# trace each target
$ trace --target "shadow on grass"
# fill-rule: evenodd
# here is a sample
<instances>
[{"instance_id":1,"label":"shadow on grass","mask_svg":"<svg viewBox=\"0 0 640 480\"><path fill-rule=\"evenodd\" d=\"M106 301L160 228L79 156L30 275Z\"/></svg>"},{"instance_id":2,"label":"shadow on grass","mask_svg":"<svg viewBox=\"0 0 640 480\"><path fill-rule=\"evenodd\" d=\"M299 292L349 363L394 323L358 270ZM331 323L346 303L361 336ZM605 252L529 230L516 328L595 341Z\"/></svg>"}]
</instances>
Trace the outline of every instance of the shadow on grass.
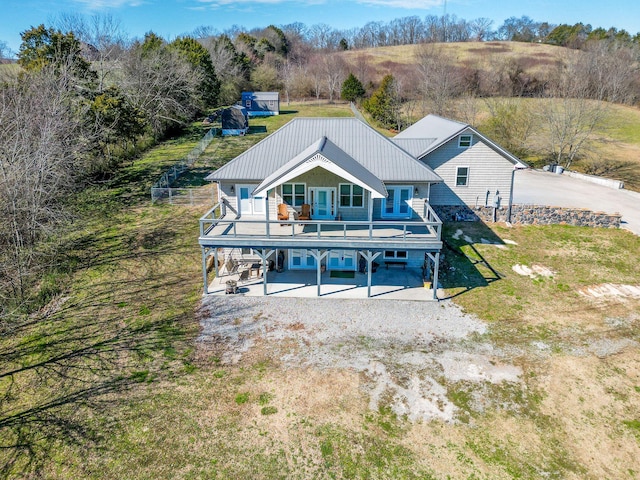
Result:
<instances>
[{"instance_id":1,"label":"shadow on grass","mask_svg":"<svg viewBox=\"0 0 640 480\"><path fill-rule=\"evenodd\" d=\"M485 287L492 283L501 279L502 275L498 273L476 247L476 244L504 245L503 241L483 222L451 222L444 225L442 238L443 242L440 282L443 288L449 290L460 290L444 298L453 298L480 287Z\"/></svg>"}]
</instances>

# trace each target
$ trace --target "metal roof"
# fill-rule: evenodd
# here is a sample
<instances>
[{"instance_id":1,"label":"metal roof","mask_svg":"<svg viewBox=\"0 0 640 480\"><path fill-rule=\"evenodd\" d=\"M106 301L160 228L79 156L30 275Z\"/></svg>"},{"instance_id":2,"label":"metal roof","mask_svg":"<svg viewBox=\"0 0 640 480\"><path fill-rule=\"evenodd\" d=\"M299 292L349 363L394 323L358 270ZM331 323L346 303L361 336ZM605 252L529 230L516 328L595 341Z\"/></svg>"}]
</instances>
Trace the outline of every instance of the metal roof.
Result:
<instances>
[{"instance_id":1,"label":"metal roof","mask_svg":"<svg viewBox=\"0 0 640 480\"><path fill-rule=\"evenodd\" d=\"M436 139L434 138L419 139L417 138L401 138L393 137L393 142L418 159L422 153L426 151L430 145L434 143Z\"/></svg>"},{"instance_id":2,"label":"metal roof","mask_svg":"<svg viewBox=\"0 0 640 480\"><path fill-rule=\"evenodd\" d=\"M384 182L442 182L441 178L431 169L387 138L356 118L296 118L291 121L205 178L210 181L229 180L249 180L261 182L307 149L321 137L325 137L342 152L353 159L374 176Z\"/></svg>"},{"instance_id":3,"label":"metal roof","mask_svg":"<svg viewBox=\"0 0 640 480\"><path fill-rule=\"evenodd\" d=\"M262 196L266 191L301 175L306 172L319 167L332 172L351 182L359 185L372 193L373 198L386 198L387 192L383 182L358 162L334 144L326 137L322 137L311 145L289 162L274 172L261 183L253 192L253 196Z\"/></svg>"},{"instance_id":4,"label":"metal roof","mask_svg":"<svg viewBox=\"0 0 640 480\"><path fill-rule=\"evenodd\" d=\"M430 114L398 134L393 139L398 145L404 148L417 158L421 158L456 136L463 133L473 134L480 138L487 145L510 161L515 164L516 168L528 168L527 164L467 124Z\"/></svg>"}]
</instances>

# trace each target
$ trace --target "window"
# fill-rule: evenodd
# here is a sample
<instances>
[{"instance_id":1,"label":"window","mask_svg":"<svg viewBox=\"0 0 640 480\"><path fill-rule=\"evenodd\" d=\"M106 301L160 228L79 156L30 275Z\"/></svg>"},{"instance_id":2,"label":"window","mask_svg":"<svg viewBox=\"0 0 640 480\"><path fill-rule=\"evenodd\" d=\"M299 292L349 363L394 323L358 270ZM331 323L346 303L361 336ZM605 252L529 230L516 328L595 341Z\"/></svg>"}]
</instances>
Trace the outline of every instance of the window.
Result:
<instances>
[{"instance_id":1,"label":"window","mask_svg":"<svg viewBox=\"0 0 640 480\"><path fill-rule=\"evenodd\" d=\"M340 194L340 207L364 207L364 190L361 186L353 184L339 184Z\"/></svg>"},{"instance_id":2,"label":"window","mask_svg":"<svg viewBox=\"0 0 640 480\"><path fill-rule=\"evenodd\" d=\"M459 148L467 148L471 146L472 140L472 136L470 135L461 135L459 138Z\"/></svg>"},{"instance_id":3,"label":"window","mask_svg":"<svg viewBox=\"0 0 640 480\"><path fill-rule=\"evenodd\" d=\"M456 174L456 186L467 186L468 184L469 171L469 167L457 167Z\"/></svg>"},{"instance_id":4,"label":"window","mask_svg":"<svg viewBox=\"0 0 640 480\"><path fill-rule=\"evenodd\" d=\"M305 184L294 183L282 184L282 198L283 202L290 206L299 207L305 203Z\"/></svg>"},{"instance_id":5,"label":"window","mask_svg":"<svg viewBox=\"0 0 640 480\"><path fill-rule=\"evenodd\" d=\"M406 260L408 257L408 251L405 251L399 250L397 251L384 251L384 258L387 259L402 260Z\"/></svg>"},{"instance_id":6,"label":"window","mask_svg":"<svg viewBox=\"0 0 640 480\"><path fill-rule=\"evenodd\" d=\"M246 107L247 108L251 108L252 103L251 99L246 99L245 103Z\"/></svg>"}]
</instances>

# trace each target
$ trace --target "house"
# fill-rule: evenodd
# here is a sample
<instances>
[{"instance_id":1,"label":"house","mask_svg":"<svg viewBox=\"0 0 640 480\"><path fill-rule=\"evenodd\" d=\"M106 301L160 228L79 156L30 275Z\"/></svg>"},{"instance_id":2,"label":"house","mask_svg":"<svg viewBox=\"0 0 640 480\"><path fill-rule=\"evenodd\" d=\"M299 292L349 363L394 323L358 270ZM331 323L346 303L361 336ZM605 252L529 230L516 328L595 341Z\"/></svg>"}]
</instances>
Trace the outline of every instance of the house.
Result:
<instances>
[{"instance_id":1,"label":"house","mask_svg":"<svg viewBox=\"0 0 640 480\"><path fill-rule=\"evenodd\" d=\"M526 164L467 124L432 115L428 115L394 137L393 141L433 170L444 180L432 187L428 201L442 219L447 220L462 218L477 218L472 209L479 207L509 208L511 204L515 169L527 168Z\"/></svg>"},{"instance_id":2,"label":"house","mask_svg":"<svg viewBox=\"0 0 640 480\"><path fill-rule=\"evenodd\" d=\"M244 135L249 130L248 111L243 107L238 105L234 105L221 111L222 136L233 136Z\"/></svg>"},{"instance_id":3,"label":"house","mask_svg":"<svg viewBox=\"0 0 640 480\"><path fill-rule=\"evenodd\" d=\"M319 293L324 271L366 272L368 296L371 292L372 272L376 266L422 269L422 276L437 287L442 223L428 202L432 192L443 180L431 167L356 118L296 118L208 176L207 180L218 183L218 203L199 220L205 293L208 287L208 265L211 256L218 277L219 268L233 269L234 262L247 256L264 270L270 262L277 263L278 268L314 272ZM265 296L267 292L267 275L263 275Z\"/></svg>"},{"instance_id":4,"label":"house","mask_svg":"<svg viewBox=\"0 0 640 480\"><path fill-rule=\"evenodd\" d=\"M249 117L279 115L280 100L278 92L242 92L241 97L241 103L247 110Z\"/></svg>"}]
</instances>

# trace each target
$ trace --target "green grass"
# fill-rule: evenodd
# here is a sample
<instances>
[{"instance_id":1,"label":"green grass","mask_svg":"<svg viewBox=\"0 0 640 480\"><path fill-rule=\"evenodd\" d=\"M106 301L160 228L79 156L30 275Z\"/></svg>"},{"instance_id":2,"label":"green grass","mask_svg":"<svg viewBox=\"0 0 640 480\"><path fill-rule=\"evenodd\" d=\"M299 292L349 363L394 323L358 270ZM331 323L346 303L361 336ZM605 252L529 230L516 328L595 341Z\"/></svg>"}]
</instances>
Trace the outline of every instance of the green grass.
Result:
<instances>
[{"instance_id":1,"label":"green grass","mask_svg":"<svg viewBox=\"0 0 640 480\"><path fill-rule=\"evenodd\" d=\"M523 369L524 385L488 385L477 391L463 382L447 386L450 401L468 413L461 424L412 423L383 406L375 413L367 409L366 393L356 388L358 397L346 402L331 384L326 386L327 401L311 398L320 386L291 389L290 377L307 373L281 369L275 358L249 356L236 365L223 364L220 352L203 349L197 341L199 326L195 311L201 297L200 251L196 240L201 209L150 204L148 190L158 174L196 144L203 132L198 127L149 151L106 185L88 188L76 196L76 219L60 237L59 269L43 279L43 300L51 300L47 307L15 324L0 339L3 362L0 374L0 473L6 478L131 478L359 478L535 478L535 472L544 472L552 478L586 477L584 468L577 465L570 432L551 415L560 404L548 402L536 379L549 377L553 359L563 359L569 349L599 335L640 340L633 323L613 329L603 323L604 317L632 318L638 302L595 306L575 292L582 286L603 282L640 284L635 264L640 252L638 238L625 231L556 226L509 228L469 223L445 226L444 237L465 256L448 252L442 278L447 294L466 310L489 322L489 332L466 341L503 348ZM617 396L623 417L600 411L588 418L598 436L610 424L635 434L637 424L634 403L640 386L616 365L625 355L601 361L608 381L627 382L626 396ZM536 262L555 270L553 278L536 281L513 273L511 266ZM533 341L550 344L550 361L527 359L523 352ZM215 161L224 162L247 146L247 137L229 140ZM351 113L342 106L296 106L299 114ZM476 407L474 392L514 407ZM516 240L502 249L481 243L479 238ZM517 428L539 440L542 446L519 441ZM475 241L470 243L450 237L460 227ZM288 117L267 119L269 132ZM514 434L503 433L500 421L512 426ZM239 322L256 321L237 313ZM591 390L584 389L575 395L587 396Z\"/></svg>"}]
</instances>

